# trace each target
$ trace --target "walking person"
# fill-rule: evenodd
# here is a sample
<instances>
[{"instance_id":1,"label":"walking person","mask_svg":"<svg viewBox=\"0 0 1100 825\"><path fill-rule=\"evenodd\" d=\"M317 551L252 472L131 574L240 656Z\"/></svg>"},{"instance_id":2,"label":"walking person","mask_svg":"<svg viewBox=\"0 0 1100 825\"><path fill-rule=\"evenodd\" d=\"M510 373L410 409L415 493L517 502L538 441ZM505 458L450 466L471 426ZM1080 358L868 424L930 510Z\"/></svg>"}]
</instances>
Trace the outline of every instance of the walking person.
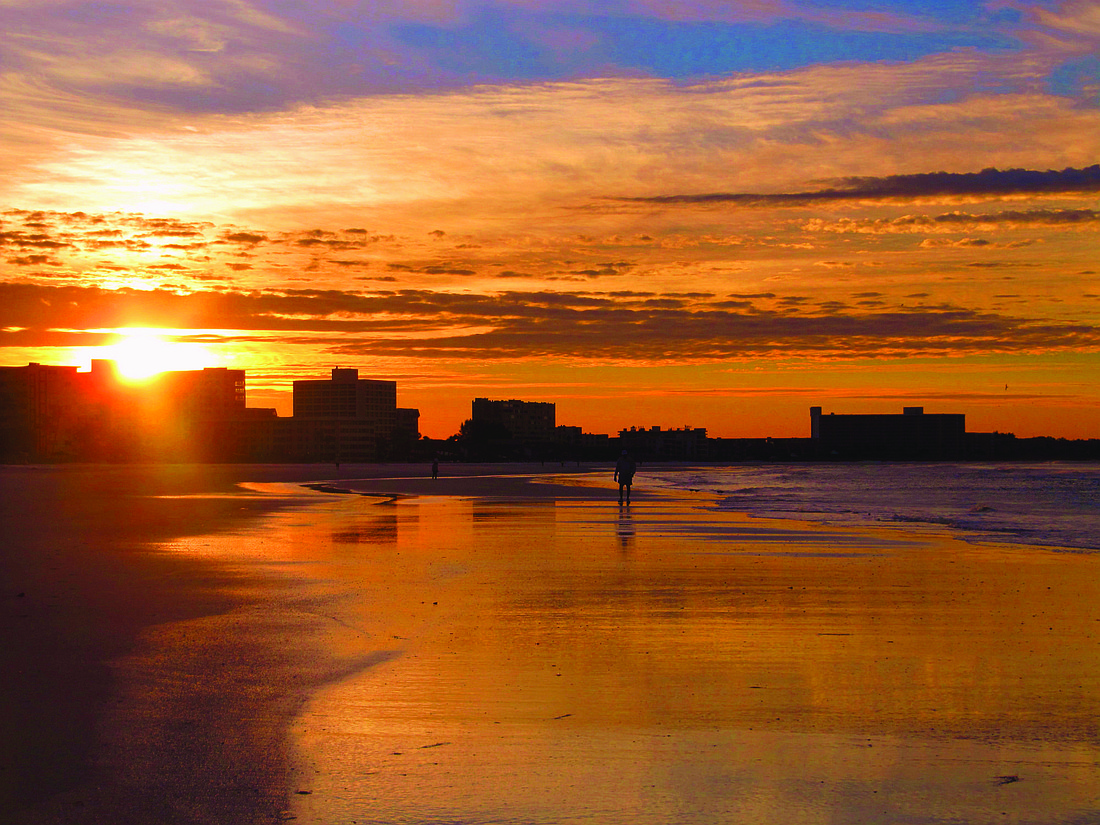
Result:
<instances>
[{"instance_id":1,"label":"walking person","mask_svg":"<svg viewBox=\"0 0 1100 825\"><path fill-rule=\"evenodd\" d=\"M625 490L625 503L630 505L630 500L632 480L636 471L636 463L633 458L629 455L627 450L623 450L621 455L615 467L614 478L619 484L619 502L621 506L624 502L624 488Z\"/></svg>"}]
</instances>

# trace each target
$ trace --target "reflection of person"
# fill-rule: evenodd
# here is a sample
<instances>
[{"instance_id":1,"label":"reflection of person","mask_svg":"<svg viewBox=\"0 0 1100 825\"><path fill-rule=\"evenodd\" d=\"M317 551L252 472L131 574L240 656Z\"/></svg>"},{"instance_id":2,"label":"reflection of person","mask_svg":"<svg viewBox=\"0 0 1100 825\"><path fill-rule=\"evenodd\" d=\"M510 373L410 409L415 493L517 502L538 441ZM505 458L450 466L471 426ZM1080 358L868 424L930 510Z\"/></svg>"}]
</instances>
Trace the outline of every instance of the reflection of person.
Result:
<instances>
[{"instance_id":1,"label":"reflection of person","mask_svg":"<svg viewBox=\"0 0 1100 825\"><path fill-rule=\"evenodd\" d=\"M437 459L433 459L431 469L431 476L433 480L438 478L439 463Z\"/></svg>"},{"instance_id":2,"label":"reflection of person","mask_svg":"<svg viewBox=\"0 0 1100 825\"><path fill-rule=\"evenodd\" d=\"M624 487L625 489L625 500L628 505L630 502L630 497L632 481L634 475L636 471L636 464L633 458L629 456L627 451L623 450L622 454L617 463L615 468L614 479L619 483L619 501L621 505L624 500Z\"/></svg>"},{"instance_id":3,"label":"reflection of person","mask_svg":"<svg viewBox=\"0 0 1100 825\"><path fill-rule=\"evenodd\" d=\"M635 542L635 527L630 509L625 508L621 508L619 512L617 529L617 533L620 543L620 549L624 552L628 552L632 550Z\"/></svg>"}]
</instances>

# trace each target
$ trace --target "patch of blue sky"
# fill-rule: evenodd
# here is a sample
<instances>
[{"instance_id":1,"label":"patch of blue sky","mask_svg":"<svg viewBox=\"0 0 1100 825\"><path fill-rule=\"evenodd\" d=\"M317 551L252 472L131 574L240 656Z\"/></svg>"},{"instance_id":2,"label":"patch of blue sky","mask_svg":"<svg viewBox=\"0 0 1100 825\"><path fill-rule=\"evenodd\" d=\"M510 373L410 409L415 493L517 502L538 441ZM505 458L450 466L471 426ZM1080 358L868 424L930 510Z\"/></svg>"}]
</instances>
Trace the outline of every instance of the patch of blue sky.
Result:
<instances>
[{"instance_id":1,"label":"patch of blue sky","mask_svg":"<svg viewBox=\"0 0 1100 825\"><path fill-rule=\"evenodd\" d=\"M695 24L661 25L652 20L620 19L600 22L616 65L648 69L659 76L674 78L742 72L797 69L812 65L842 61L869 62L914 60L928 55L966 47L987 51L1002 51L1020 48L1020 42L999 34L983 32L885 33L835 30L795 21L786 21L768 25L735 25Z\"/></svg>"},{"instance_id":2,"label":"patch of blue sky","mask_svg":"<svg viewBox=\"0 0 1100 825\"><path fill-rule=\"evenodd\" d=\"M741 72L787 70L840 61L911 61L927 55L964 48L1000 52L1023 49L1022 41L986 26L970 29L951 27L930 31L895 32L841 30L797 21L783 21L770 24L672 21L628 16L539 15L485 8L459 27L404 25L395 30L398 40L422 53L442 69L479 79L524 80L607 73L610 67L625 74L638 73L679 80ZM562 47L561 33L575 32L577 49ZM558 33L557 45L550 49L543 34Z\"/></svg>"},{"instance_id":3,"label":"patch of blue sky","mask_svg":"<svg viewBox=\"0 0 1100 825\"><path fill-rule=\"evenodd\" d=\"M538 33L541 28L515 14L507 14L495 9L486 9L475 14L467 24L459 27L418 24L399 25L394 31L395 38L405 46L413 48L426 57L429 63L447 72L466 76L472 80L524 80L557 79L575 74L583 61L542 44Z\"/></svg>"},{"instance_id":4,"label":"patch of blue sky","mask_svg":"<svg viewBox=\"0 0 1100 825\"><path fill-rule=\"evenodd\" d=\"M1049 79L1049 87L1053 93L1075 98L1093 105L1100 105L1100 57L1089 55L1063 64L1052 73Z\"/></svg>"},{"instance_id":5,"label":"patch of blue sky","mask_svg":"<svg viewBox=\"0 0 1100 825\"><path fill-rule=\"evenodd\" d=\"M1018 10L1010 8L988 9L984 3L973 0L810 0L805 6L839 12L883 13L926 20L948 25L982 25L989 24L1014 25L1022 21L1023 16Z\"/></svg>"}]
</instances>

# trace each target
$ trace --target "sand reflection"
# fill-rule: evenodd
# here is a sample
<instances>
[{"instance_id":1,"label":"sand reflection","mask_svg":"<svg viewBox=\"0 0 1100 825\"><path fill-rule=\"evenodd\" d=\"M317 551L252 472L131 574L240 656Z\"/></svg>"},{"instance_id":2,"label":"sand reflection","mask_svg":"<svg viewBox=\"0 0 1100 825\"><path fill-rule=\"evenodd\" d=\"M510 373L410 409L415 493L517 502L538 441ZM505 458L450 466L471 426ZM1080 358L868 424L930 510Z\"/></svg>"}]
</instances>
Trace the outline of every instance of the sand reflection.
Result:
<instances>
[{"instance_id":1,"label":"sand reflection","mask_svg":"<svg viewBox=\"0 0 1100 825\"><path fill-rule=\"evenodd\" d=\"M318 694L296 729L305 787L295 813L305 822L853 822L1058 822L1095 813L1097 740L1096 563L1092 558L1009 548L985 548L768 523L653 501L624 513L605 503L422 499L399 500L386 515L329 514L355 523L324 526L340 560L324 573L353 595L340 602L341 621L373 632L344 642L368 650L400 646L395 657Z\"/></svg>"}]
</instances>

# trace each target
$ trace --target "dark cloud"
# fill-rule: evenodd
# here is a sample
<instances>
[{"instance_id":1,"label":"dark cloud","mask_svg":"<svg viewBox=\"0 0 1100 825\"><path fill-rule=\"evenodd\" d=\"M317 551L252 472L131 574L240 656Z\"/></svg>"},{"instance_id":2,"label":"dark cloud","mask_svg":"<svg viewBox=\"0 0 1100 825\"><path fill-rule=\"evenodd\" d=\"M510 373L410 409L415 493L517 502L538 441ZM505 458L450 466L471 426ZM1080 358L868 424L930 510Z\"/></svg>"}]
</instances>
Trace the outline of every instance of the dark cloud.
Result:
<instances>
[{"instance_id":1,"label":"dark cloud","mask_svg":"<svg viewBox=\"0 0 1100 825\"><path fill-rule=\"evenodd\" d=\"M423 273L436 275L441 274L446 274L464 276L471 276L477 274L475 270L458 268L453 268L442 266L428 266L416 271Z\"/></svg>"},{"instance_id":2,"label":"dark cloud","mask_svg":"<svg viewBox=\"0 0 1100 825\"><path fill-rule=\"evenodd\" d=\"M220 240L230 243L243 244L253 246L269 241L266 234L241 231L236 232L227 232L220 237Z\"/></svg>"},{"instance_id":3,"label":"dark cloud","mask_svg":"<svg viewBox=\"0 0 1100 825\"><path fill-rule=\"evenodd\" d=\"M7 346L48 346L62 330L146 326L182 329L231 329L243 336L260 331L283 343L299 341L337 353L453 358L518 359L551 356L582 358L616 357L626 349L637 359L659 361L783 355L817 355L836 358L1068 350L1100 351L1100 327L1029 319L948 306L884 309L877 305L848 310L840 304L814 306L808 297L780 297L781 310L763 310L750 301L694 304L662 296L625 300L599 294L515 291L495 295L408 290L355 291L303 289L263 292L211 291L183 294L167 289L143 290L0 283L0 328L21 328L25 332L0 336ZM459 328L488 330L477 334L446 334Z\"/></svg>"},{"instance_id":4,"label":"dark cloud","mask_svg":"<svg viewBox=\"0 0 1100 825\"><path fill-rule=\"evenodd\" d=\"M824 189L789 193L715 193L623 198L614 199L619 201L667 204L728 204L751 207L801 206L824 202L879 200L910 200L934 197L959 197L964 196L990 198L1026 195L1033 196L1100 192L1100 163L1085 168L1041 171L1018 169L1001 170L989 168L973 173L938 172L880 177L849 177L829 181L834 185Z\"/></svg>"},{"instance_id":5,"label":"dark cloud","mask_svg":"<svg viewBox=\"0 0 1100 825\"><path fill-rule=\"evenodd\" d=\"M389 270L416 273L437 275L446 274L464 276L477 275L476 271L474 270L447 265L435 265L415 266L407 264L397 263L390 263L386 265Z\"/></svg>"},{"instance_id":6,"label":"dark cloud","mask_svg":"<svg viewBox=\"0 0 1100 825\"><path fill-rule=\"evenodd\" d=\"M35 254L36 255L19 256L7 259L7 263L19 266L33 266L40 265L61 266L61 262L47 255Z\"/></svg>"},{"instance_id":7,"label":"dark cloud","mask_svg":"<svg viewBox=\"0 0 1100 825\"><path fill-rule=\"evenodd\" d=\"M204 236L202 229L196 225L165 219L147 220L144 226L148 237L182 237L187 238Z\"/></svg>"},{"instance_id":8,"label":"dark cloud","mask_svg":"<svg viewBox=\"0 0 1100 825\"><path fill-rule=\"evenodd\" d=\"M123 249L129 251L142 252L154 249L153 245L147 242L134 239L126 239L124 240L112 240L90 241L84 244L85 249L96 251L100 251L114 249Z\"/></svg>"},{"instance_id":9,"label":"dark cloud","mask_svg":"<svg viewBox=\"0 0 1100 825\"><path fill-rule=\"evenodd\" d=\"M323 247L332 250L346 250L362 248L363 242L359 240L346 240L334 238L310 237L303 237L294 241L295 245L302 248Z\"/></svg>"},{"instance_id":10,"label":"dark cloud","mask_svg":"<svg viewBox=\"0 0 1100 825\"><path fill-rule=\"evenodd\" d=\"M2 231L0 235L0 246L11 246L21 249L33 248L44 249L57 249L70 248L74 245L68 242L56 240L45 233L30 234L19 231Z\"/></svg>"},{"instance_id":11,"label":"dark cloud","mask_svg":"<svg viewBox=\"0 0 1100 825\"><path fill-rule=\"evenodd\" d=\"M619 262L609 262L597 264L595 268L588 268L580 270L573 270L568 274L582 276L588 279L595 279L605 277L614 277L626 274L635 266L630 262L621 261Z\"/></svg>"},{"instance_id":12,"label":"dark cloud","mask_svg":"<svg viewBox=\"0 0 1100 825\"><path fill-rule=\"evenodd\" d=\"M990 247L993 243L987 239L973 238L965 238L961 239L927 239L920 244L925 247L934 248L977 248Z\"/></svg>"},{"instance_id":13,"label":"dark cloud","mask_svg":"<svg viewBox=\"0 0 1100 825\"><path fill-rule=\"evenodd\" d=\"M161 249L177 251L190 252L207 249L209 245L206 241L194 242L196 243L186 244L171 243L161 245Z\"/></svg>"},{"instance_id":14,"label":"dark cloud","mask_svg":"<svg viewBox=\"0 0 1100 825\"><path fill-rule=\"evenodd\" d=\"M634 357L659 361L683 359L714 359L776 355L815 355L839 358L878 356L947 355L981 352L1017 352L1032 349L1094 349L1100 346L1100 330L1092 326L1047 324L964 310L905 312L836 316L794 317L771 313L637 311L584 313L583 322L550 324L541 319L518 319L500 323L494 331L479 335L423 339L415 344L416 353L425 357L469 358L614 357L627 346ZM335 351L346 354L407 355L409 343L374 339L367 341L348 341L336 346Z\"/></svg>"}]
</instances>

